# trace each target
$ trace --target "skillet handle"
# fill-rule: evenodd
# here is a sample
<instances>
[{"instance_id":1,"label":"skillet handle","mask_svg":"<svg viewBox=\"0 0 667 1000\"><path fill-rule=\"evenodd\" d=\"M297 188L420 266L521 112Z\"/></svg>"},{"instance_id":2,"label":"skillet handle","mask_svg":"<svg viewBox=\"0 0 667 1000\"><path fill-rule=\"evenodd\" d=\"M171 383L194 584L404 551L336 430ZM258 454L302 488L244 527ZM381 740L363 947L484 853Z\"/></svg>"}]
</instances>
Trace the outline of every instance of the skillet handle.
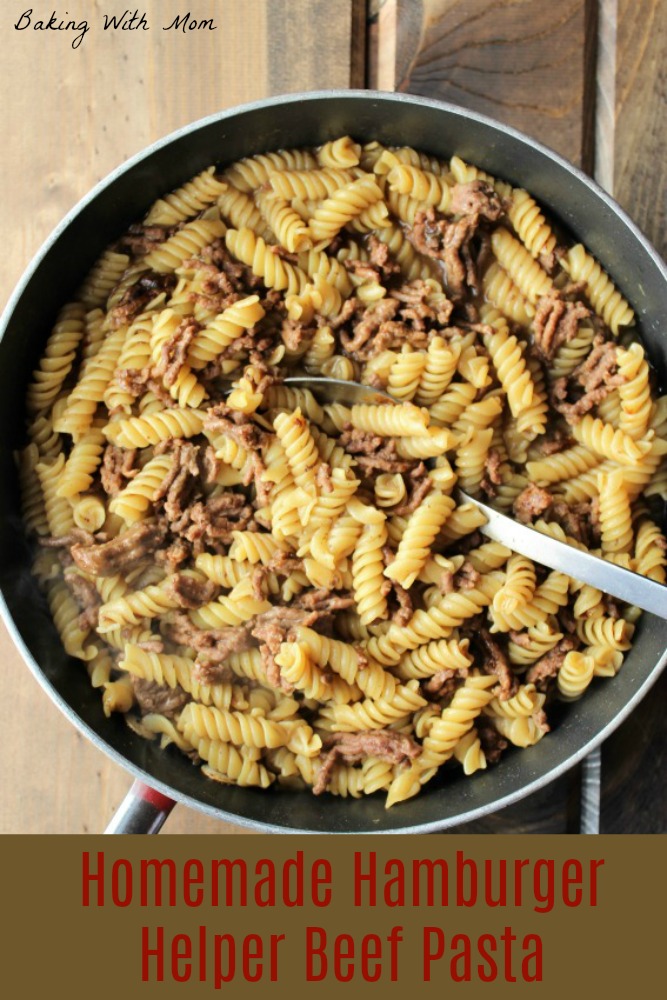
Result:
<instances>
[{"instance_id":1,"label":"skillet handle","mask_svg":"<svg viewBox=\"0 0 667 1000\"><path fill-rule=\"evenodd\" d=\"M157 834L172 810L176 803L172 800L140 781L136 779L103 833L108 834Z\"/></svg>"}]
</instances>

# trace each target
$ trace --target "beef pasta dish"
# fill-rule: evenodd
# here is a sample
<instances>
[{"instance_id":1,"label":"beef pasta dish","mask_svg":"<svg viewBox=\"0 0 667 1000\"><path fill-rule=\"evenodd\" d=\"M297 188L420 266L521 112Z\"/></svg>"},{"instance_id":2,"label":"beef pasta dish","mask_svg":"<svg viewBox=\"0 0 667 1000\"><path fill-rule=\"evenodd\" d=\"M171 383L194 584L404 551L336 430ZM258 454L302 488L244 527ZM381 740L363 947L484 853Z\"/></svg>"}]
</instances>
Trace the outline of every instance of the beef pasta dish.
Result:
<instances>
[{"instance_id":1,"label":"beef pasta dish","mask_svg":"<svg viewBox=\"0 0 667 1000\"><path fill-rule=\"evenodd\" d=\"M135 732L187 756L213 781L265 788L273 786L355 797L384 791L388 806L409 799L445 768L470 775L549 736L551 704L581 697L592 684L614 683L641 612L480 535L484 515L452 497L455 485L539 531L664 583L666 561L660 507L667 494L667 397L659 395L627 301L583 245L572 241L527 192L453 156L449 160L344 136L318 148L273 151L205 170L159 200L105 251L57 317L27 391L27 443L17 454L26 528L34 543L34 568L66 652L83 663L108 715L122 712ZM387 392L396 403L342 405L284 381L303 374L360 383Z\"/></svg>"}]
</instances>

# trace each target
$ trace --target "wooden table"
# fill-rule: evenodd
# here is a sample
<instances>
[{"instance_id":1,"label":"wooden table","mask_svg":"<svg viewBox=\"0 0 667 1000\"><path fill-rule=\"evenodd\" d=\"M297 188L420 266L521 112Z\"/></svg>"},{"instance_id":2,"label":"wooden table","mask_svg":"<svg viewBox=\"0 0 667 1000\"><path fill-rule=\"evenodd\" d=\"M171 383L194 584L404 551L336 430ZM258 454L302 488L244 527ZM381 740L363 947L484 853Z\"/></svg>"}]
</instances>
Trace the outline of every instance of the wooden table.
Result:
<instances>
[{"instance_id":1,"label":"wooden table","mask_svg":"<svg viewBox=\"0 0 667 1000\"><path fill-rule=\"evenodd\" d=\"M0 282L3 304L30 258L63 214L112 168L156 138L198 118L242 102L281 92L351 86L390 89L446 99L495 117L534 135L592 174L611 191L660 250L665 254L665 72L667 33L662 0L563 0L557 5L536 0L373 0L218 0L149 0L144 5L150 30L102 31L103 3L68 0L68 16L91 25L80 47L71 49L71 32L15 31L5 5L2 77L6 96L0 107L5 250L0 261ZM131 779L73 730L30 676L2 627L0 638L5 696L0 701L0 723L5 751L0 832L31 833L101 832L126 792ZM603 748L602 832L666 832L667 800L662 779L667 747L666 674L647 698ZM576 768L559 781L517 805L460 830L500 832L574 831L578 822L579 773ZM181 806L164 827L170 833L239 833L244 831ZM196 20L212 18L218 29L183 33L161 30L187 7Z\"/></svg>"}]
</instances>

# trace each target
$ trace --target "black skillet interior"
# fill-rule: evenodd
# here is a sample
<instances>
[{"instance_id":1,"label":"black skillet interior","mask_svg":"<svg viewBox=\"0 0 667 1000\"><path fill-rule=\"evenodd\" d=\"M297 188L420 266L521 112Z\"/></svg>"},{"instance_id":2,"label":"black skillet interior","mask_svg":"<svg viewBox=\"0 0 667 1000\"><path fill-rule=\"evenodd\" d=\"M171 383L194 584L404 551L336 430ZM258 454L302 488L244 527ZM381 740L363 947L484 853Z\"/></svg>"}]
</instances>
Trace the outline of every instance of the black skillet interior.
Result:
<instances>
[{"instance_id":1,"label":"black skillet interior","mask_svg":"<svg viewBox=\"0 0 667 1000\"><path fill-rule=\"evenodd\" d=\"M654 682L665 659L667 622L646 615L637 632L635 645L617 679L598 683L586 698L558 713L556 730L533 749L508 753L499 766L465 781L457 771L426 787L419 798L385 811L382 796L359 800L228 787L206 780L179 752L163 751L134 735L119 717L106 720L84 669L64 655L43 600L29 574L29 553L23 537L12 451L22 443L24 389L41 352L59 307L67 300L100 252L159 197L213 162L224 164L257 152L293 146L312 146L343 134L393 145L410 145L446 159L455 154L528 190L595 254L636 309L643 338L656 368L664 374L667 338L667 277L663 263L616 204L582 175L549 151L521 135L462 109L417 98L364 92L294 95L262 102L199 122L158 143L107 178L60 225L30 267L6 310L0 353L0 425L4 431L0 445L0 582L14 633L34 674L74 724L122 765L170 795L224 819L273 831L354 832L429 832L492 811L527 794L569 768L623 719Z\"/></svg>"}]
</instances>

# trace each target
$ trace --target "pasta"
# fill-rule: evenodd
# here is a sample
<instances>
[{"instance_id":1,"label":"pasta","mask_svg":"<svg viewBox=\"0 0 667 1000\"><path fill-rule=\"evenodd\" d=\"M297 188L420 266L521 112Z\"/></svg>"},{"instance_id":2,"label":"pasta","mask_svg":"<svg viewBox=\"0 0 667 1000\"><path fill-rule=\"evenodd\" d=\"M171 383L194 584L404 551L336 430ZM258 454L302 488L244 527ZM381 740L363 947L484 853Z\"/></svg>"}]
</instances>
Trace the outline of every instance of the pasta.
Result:
<instances>
[{"instance_id":1,"label":"pasta","mask_svg":"<svg viewBox=\"0 0 667 1000\"><path fill-rule=\"evenodd\" d=\"M388 806L408 799L449 769L470 775L493 766L508 747L533 747L549 730L553 700L570 701L617 672L632 641L640 612L559 573L500 544L477 538L485 515L452 495L456 484L545 533L664 583L667 561L656 501L666 494L667 403L653 394L649 362L635 332L633 309L586 249L572 244L531 195L453 156L448 162L409 147L392 148L343 135L314 150L267 151L218 169L210 166L151 204L142 223L104 251L55 320L28 387L26 440L16 455L26 531L41 547L33 567L67 654L82 661L107 713L123 713L135 733L200 762L204 778L226 784L328 792L352 799L383 792ZM395 402L343 404L282 382L304 372L383 389Z\"/></svg>"}]
</instances>

